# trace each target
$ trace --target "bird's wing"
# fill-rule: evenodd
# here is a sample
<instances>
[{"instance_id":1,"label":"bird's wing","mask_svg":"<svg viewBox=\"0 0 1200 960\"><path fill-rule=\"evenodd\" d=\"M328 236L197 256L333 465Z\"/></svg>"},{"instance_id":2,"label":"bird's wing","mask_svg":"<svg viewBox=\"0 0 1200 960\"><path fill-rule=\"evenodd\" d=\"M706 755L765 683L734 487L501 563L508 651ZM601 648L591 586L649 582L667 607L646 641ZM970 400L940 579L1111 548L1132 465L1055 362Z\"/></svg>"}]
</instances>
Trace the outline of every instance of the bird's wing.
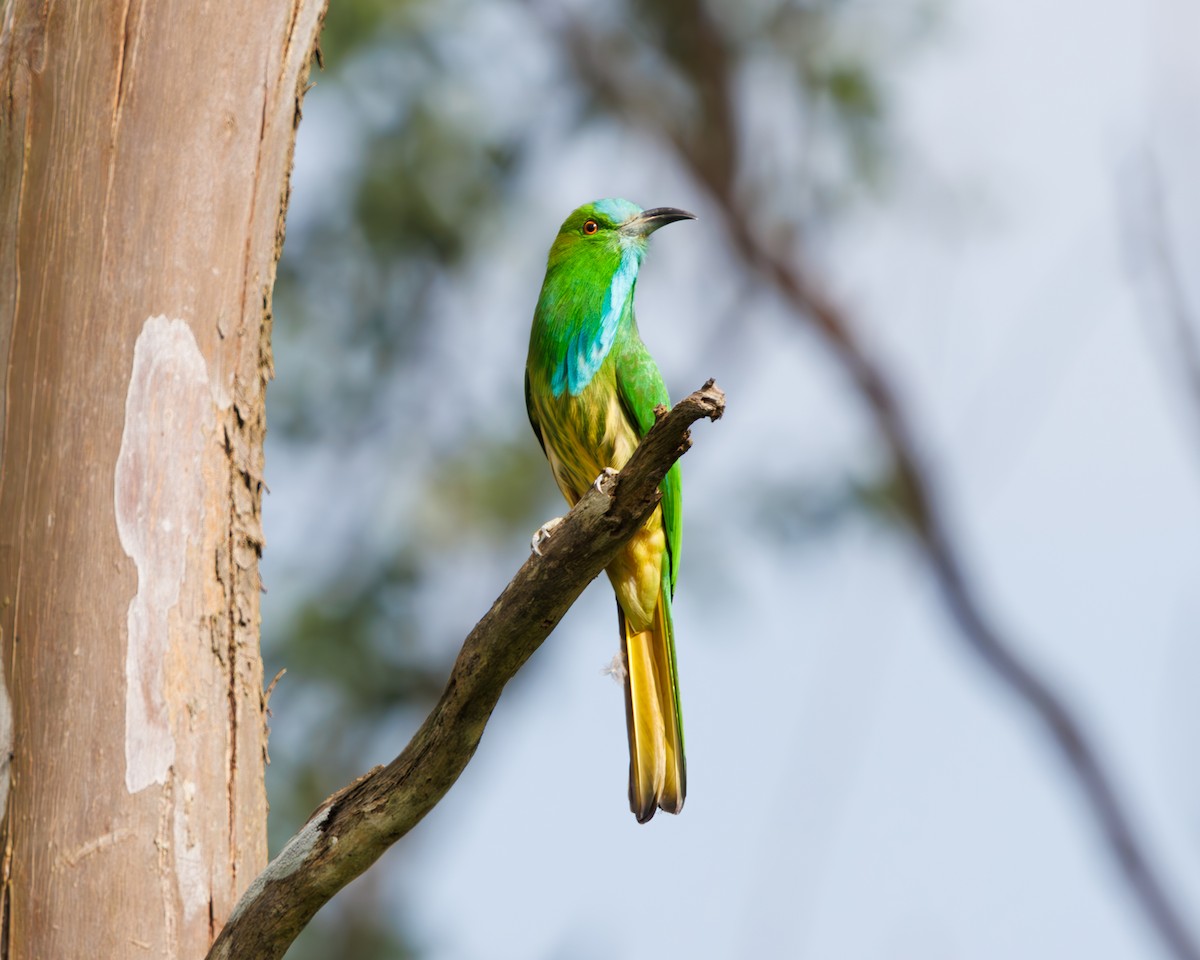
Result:
<instances>
[{"instance_id":1,"label":"bird's wing","mask_svg":"<svg viewBox=\"0 0 1200 960\"><path fill-rule=\"evenodd\" d=\"M527 413L529 421L542 449L545 455L546 451L545 443L540 425L537 419L532 400L529 374L527 369L525 374L524 383L524 390Z\"/></svg>"},{"instance_id":2,"label":"bird's wing","mask_svg":"<svg viewBox=\"0 0 1200 960\"><path fill-rule=\"evenodd\" d=\"M655 422L654 408L660 404L669 406L670 402L666 387L658 367L638 335L631 331L631 335L619 337L614 349L616 364L616 376L619 399L626 416L634 426L639 437L643 438ZM681 480L679 466L676 462L669 470L661 484L663 523L666 536L670 569L670 585L673 596L678 571L682 525L681 498Z\"/></svg>"}]
</instances>

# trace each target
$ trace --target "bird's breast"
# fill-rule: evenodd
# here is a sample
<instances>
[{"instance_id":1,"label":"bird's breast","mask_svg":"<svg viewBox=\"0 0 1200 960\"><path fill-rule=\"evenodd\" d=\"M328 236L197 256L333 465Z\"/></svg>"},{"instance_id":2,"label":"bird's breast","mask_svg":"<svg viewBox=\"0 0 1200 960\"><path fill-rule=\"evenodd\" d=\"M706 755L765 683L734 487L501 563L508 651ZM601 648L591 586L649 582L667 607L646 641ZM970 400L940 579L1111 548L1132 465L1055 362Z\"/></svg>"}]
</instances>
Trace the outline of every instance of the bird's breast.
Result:
<instances>
[{"instance_id":1,"label":"bird's breast","mask_svg":"<svg viewBox=\"0 0 1200 960\"><path fill-rule=\"evenodd\" d=\"M614 375L601 373L577 398L566 395L557 398L544 391L536 409L547 454L556 482L569 503L574 505L604 468L622 469L638 444L638 437L620 402ZM657 509L606 569L632 630L648 630L658 599L666 544L661 509Z\"/></svg>"},{"instance_id":2,"label":"bird's breast","mask_svg":"<svg viewBox=\"0 0 1200 960\"><path fill-rule=\"evenodd\" d=\"M619 470L628 461L639 440L620 403L614 375L602 369L578 396L563 395L555 398L547 390L539 399L537 412L552 469L557 483L567 500L574 505L605 467Z\"/></svg>"}]
</instances>

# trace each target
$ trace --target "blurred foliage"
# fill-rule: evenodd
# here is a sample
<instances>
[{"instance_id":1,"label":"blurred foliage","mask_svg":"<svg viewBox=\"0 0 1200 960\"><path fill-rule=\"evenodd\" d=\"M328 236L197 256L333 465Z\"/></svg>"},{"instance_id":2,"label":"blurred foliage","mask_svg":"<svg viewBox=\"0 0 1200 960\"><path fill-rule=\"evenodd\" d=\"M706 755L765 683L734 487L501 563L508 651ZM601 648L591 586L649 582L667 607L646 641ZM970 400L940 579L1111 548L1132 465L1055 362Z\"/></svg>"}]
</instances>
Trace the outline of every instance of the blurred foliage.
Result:
<instances>
[{"instance_id":1,"label":"blurred foliage","mask_svg":"<svg viewBox=\"0 0 1200 960\"><path fill-rule=\"evenodd\" d=\"M881 527L910 527L915 509L909 487L895 469L888 470L861 478L854 476L807 483L800 481L762 483L747 500L753 521L779 544L794 548L804 548L819 545L851 523L867 521Z\"/></svg>"},{"instance_id":2,"label":"blurred foliage","mask_svg":"<svg viewBox=\"0 0 1200 960\"><path fill-rule=\"evenodd\" d=\"M355 583L339 582L330 584L319 605L301 606L288 632L297 641L289 648L290 669L302 674L308 682L334 696L352 691L357 709L373 715L415 699L430 699L440 693L442 671L431 675L414 662L415 617L412 608L413 593L419 589L418 566L411 556L400 554L381 567L352 572L366 574L364 579ZM327 638L353 638L352 643L327 643Z\"/></svg>"},{"instance_id":3,"label":"blurred foliage","mask_svg":"<svg viewBox=\"0 0 1200 960\"><path fill-rule=\"evenodd\" d=\"M383 259L426 256L435 262L455 264L465 256L468 237L463 226L476 224L479 211L485 210L493 198L492 185L503 182L514 166L518 153L514 144L480 142L476 131L447 123L445 117L432 114L427 105L420 105L398 126L379 137L367 161L357 201L357 217L372 252ZM419 230L398 229L398 225L418 224ZM425 184L420 192L410 189L413 181Z\"/></svg>"},{"instance_id":4,"label":"blurred foliage","mask_svg":"<svg viewBox=\"0 0 1200 960\"><path fill-rule=\"evenodd\" d=\"M405 20L413 10L421 5L421 0L355 0L331 4L328 8L320 41L322 57L327 69L336 70L347 62L354 53L377 42L383 33L385 25L395 25Z\"/></svg>"},{"instance_id":5,"label":"blurred foliage","mask_svg":"<svg viewBox=\"0 0 1200 960\"><path fill-rule=\"evenodd\" d=\"M321 39L325 68L306 108L312 122L318 96L335 116L339 142L309 144L314 151L338 149L344 171L300 226L291 225L277 281L275 341L279 379L269 392L270 447L349 461L371 450L416 508L407 522L384 522L359 497L352 471L336 497L350 506L348 545L313 544L327 567L299 604L280 609L269 595L263 637L268 672L289 669L274 698L288 720L272 732L270 778L272 850L276 850L327 794L363 771L375 737L403 717L415 722L439 693L454 650L433 651L420 601L434 567L455 551L508 542L535 529L550 479L523 417L501 436L468 427L450 438L425 436L439 415L443 386L430 378L428 356L439 345L438 293L461 280L485 253L491 225L510 214L513 190L533 150L547 150L540 118L553 111L572 113L575 133L604 122L650 130L669 150L701 152L700 173L708 189L771 200L773 216L793 229L830 219L851 197L881 184L889 151L886 71L928 29L930 7L809 0L666 0L553 9L542 3L405 0L334 0ZM403 934L404 912L366 908L355 895L320 915L288 955L296 960L337 955L367 960L416 956ZM810 499L786 497L764 526L792 539L841 521L869 497L837 484ZM517 65L539 50L557 64L557 88L535 87Z\"/></svg>"}]
</instances>

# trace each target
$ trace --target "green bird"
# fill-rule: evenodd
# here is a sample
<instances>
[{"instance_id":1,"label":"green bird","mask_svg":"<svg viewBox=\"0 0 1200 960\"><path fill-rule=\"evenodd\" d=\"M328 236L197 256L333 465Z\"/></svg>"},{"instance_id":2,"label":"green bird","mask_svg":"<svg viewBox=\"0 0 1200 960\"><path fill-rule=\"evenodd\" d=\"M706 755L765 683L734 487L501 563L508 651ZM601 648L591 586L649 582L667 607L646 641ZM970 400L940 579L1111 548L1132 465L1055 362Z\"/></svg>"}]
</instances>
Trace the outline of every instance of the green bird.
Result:
<instances>
[{"instance_id":1,"label":"green bird","mask_svg":"<svg viewBox=\"0 0 1200 960\"><path fill-rule=\"evenodd\" d=\"M561 491L572 507L603 472L621 469L655 421L655 406L670 403L662 376L640 337L633 311L634 289L651 233L660 227L695 215L668 206L645 210L623 199L603 199L579 207L565 220L549 252L547 269L532 324L525 382L527 413ZM647 822L659 808L674 814L681 811L686 794L686 773L671 604L678 572L681 528L681 482L677 463L662 480L660 505L606 570L617 598L630 758L629 803L639 822ZM535 551L554 522L534 536Z\"/></svg>"}]
</instances>

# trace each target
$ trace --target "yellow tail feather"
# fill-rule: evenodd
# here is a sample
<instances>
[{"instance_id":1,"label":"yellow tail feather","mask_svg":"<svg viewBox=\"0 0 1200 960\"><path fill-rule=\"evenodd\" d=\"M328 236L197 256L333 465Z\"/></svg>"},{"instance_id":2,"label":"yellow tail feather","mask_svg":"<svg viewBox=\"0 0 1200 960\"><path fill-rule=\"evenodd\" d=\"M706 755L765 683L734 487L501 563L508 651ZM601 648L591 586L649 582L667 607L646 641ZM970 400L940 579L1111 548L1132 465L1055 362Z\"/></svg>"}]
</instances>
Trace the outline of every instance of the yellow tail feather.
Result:
<instances>
[{"instance_id":1,"label":"yellow tail feather","mask_svg":"<svg viewBox=\"0 0 1200 960\"><path fill-rule=\"evenodd\" d=\"M671 813L680 813L686 793L686 771L675 669L671 618L667 593L665 589L660 595L650 628L640 632L631 630L623 611L619 616L626 673L625 684L627 721L630 755L630 805L639 822L647 822L659 808Z\"/></svg>"}]
</instances>

